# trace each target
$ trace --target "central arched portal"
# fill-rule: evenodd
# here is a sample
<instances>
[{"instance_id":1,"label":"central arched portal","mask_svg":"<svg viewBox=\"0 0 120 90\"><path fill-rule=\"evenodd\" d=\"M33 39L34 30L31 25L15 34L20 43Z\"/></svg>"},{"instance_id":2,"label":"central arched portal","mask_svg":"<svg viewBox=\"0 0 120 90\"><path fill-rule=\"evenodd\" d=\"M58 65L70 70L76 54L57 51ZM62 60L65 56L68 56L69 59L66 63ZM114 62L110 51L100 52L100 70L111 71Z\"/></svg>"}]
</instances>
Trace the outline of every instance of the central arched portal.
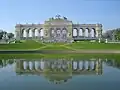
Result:
<instances>
[{"instance_id":1,"label":"central arched portal","mask_svg":"<svg viewBox=\"0 0 120 90\"><path fill-rule=\"evenodd\" d=\"M63 42L67 41L67 34L68 32L66 28L54 28L56 29L52 28L50 30L50 35L51 39L57 42Z\"/></svg>"}]
</instances>

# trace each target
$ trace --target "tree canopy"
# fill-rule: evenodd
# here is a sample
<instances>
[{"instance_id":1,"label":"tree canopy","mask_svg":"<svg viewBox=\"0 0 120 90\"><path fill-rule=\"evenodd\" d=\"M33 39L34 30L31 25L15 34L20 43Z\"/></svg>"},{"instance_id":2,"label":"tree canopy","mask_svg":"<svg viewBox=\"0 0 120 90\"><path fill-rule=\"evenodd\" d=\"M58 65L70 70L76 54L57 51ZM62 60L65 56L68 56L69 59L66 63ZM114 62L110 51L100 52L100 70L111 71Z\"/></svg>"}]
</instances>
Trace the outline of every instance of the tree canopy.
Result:
<instances>
[{"instance_id":1,"label":"tree canopy","mask_svg":"<svg viewBox=\"0 0 120 90\"><path fill-rule=\"evenodd\" d=\"M6 31L0 30L0 40L4 37L5 39L7 35L8 36L8 40L9 39L14 37L14 34L12 33L7 33Z\"/></svg>"}]
</instances>

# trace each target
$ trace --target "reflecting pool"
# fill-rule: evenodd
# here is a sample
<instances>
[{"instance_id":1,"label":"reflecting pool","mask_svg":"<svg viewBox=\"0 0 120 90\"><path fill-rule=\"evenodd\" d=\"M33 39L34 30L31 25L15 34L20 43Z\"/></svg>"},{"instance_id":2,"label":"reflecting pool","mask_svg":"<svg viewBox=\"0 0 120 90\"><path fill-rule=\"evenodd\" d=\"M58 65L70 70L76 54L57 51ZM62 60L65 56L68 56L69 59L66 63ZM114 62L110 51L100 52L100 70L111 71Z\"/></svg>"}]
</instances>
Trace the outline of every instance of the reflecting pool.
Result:
<instances>
[{"instance_id":1,"label":"reflecting pool","mask_svg":"<svg viewBox=\"0 0 120 90\"><path fill-rule=\"evenodd\" d=\"M104 59L96 58L98 59L93 58L87 59L76 59L72 58L68 59L63 58L53 59L47 59L42 58L38 59L16 59L0 60L0 90L54 90L52 89L57 90L120 90L120 62L119 60L109 59Z\"/></svg>"}]
</instances>

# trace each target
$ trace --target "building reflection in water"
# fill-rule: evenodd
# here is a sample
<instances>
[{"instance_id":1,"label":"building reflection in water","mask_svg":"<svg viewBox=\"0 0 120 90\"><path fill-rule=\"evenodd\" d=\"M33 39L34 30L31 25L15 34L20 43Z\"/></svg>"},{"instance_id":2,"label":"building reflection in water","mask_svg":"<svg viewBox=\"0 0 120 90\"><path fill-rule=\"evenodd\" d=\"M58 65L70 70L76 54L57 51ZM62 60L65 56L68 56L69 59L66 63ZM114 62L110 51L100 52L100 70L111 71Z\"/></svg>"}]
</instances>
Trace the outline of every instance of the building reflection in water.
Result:
<instances>
[{"instance_id":1,"label":"building reflection in water","mask_svg":"<svg viewBox=\"0 0 120 90\"><path fill-rule=\"evenodd\" d=\"M72 60L74 59L67 60L63 59L53 60L42 59L40 60L16 60L16 73L19 75L26 75L30 74L39 75L44 75L46 79L47 78L50 82L53 82L57 84L64 83L62 82L67 82L68 80L72 78L72 76L77 75L101 75L102 73L102 69L103 71L102 66L103 68L102 64L102 60L98 59L99 60Z\"/></svg>"}]
</instances>

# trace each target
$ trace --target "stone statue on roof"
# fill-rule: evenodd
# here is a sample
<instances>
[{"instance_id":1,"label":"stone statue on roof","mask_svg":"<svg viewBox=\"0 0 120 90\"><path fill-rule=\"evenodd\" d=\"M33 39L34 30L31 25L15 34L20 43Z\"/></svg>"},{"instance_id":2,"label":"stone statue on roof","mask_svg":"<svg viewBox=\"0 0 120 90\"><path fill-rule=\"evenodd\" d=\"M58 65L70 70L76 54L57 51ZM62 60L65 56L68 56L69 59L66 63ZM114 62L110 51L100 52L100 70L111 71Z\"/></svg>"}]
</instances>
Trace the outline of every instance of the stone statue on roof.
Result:
<instances>
[{"instance_id":1,"label":"stone statue on roof","mask_svg":"<svg viewBox=\"0 0 120 90\"><path fill-rule=\"evenodd\" d=\"M56 17L56 19L60 19L61 16L58 14L54 17Z\"/></svg>"}]
</instances>

